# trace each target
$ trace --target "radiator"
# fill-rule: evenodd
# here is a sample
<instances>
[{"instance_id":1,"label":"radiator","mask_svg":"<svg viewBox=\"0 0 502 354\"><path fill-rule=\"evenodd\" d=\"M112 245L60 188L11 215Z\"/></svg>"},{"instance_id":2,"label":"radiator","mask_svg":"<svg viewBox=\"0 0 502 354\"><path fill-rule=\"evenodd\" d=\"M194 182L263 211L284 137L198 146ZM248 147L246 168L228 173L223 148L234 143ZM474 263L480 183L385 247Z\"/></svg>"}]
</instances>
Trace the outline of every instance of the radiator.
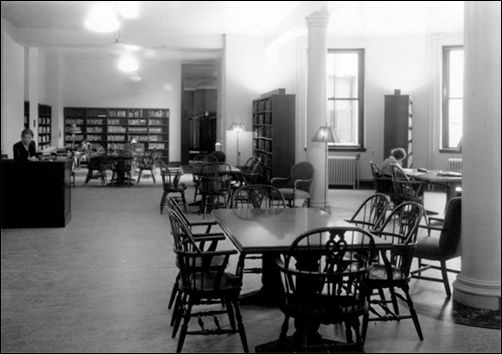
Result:
<instances>
[{"instance_id":1,"label":"radiator","mask_svg":"<svg viewBox=\"0 0 502 354\"><path fill-rule=\"evenodd\" d=\"M328 185L335 185L352 186L352 188L358 188L358 157L342 156L330 156L328 159Z\"/></svg>"},{"instance_id":2,"label":"radiator","mask_svg":"<svg viewBox=\"0 0 502 354\"><path fill-rule=\"evenodd\" d=\"M462 158L449 158L449 170L455 172L462 172Z\"/></svg>"}]
</instances>

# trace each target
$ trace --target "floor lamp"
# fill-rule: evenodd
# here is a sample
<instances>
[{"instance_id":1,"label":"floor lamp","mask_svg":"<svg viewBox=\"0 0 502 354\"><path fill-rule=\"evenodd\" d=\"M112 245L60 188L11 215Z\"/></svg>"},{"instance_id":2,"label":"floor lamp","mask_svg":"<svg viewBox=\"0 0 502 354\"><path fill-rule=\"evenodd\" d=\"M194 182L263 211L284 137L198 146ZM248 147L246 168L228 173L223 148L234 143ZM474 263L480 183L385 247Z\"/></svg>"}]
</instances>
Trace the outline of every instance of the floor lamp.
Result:
<instances>
[{"instance_id":1,"label":"floor lamp","mask_svg":"<svg viewBox=\"0 0 502 354\"><path fill-rule=\"evenodd\" d=\"M236 165L239 166L240 166L240 159L239 140L239 136L240 132L245 130L245 126L243 123L237 122L233 122L230 127L230 130L236 132L236 139L237 157L237 161Z\"/></svg>"},{"instance_id":2,"label":"floor lamp","mask_svg":"<svg viewBox=\"0 0 502 354\"><path fill-rule=\"evenodd\" d=\"M68 130L68 133L72 135L72 148L75 148L75 134L80 133L80 129L75 125L77 124L72 124Z\"/></svg>"},{"instance_id":3,"label":"floor lamp","mask_svg":"<svg viewBox=\"0 0 502 354\"><path fill-rule=\"evenodd\" d=\"M330 212L327 209L327 190L328 188L327 183L328 165L327 167L328 157L328 143L335 141L331 128L327 125L320 127L314 136L312 142L321 142L325 144L325 162L324 160L325 165L324 188L324 206L323 210L326 212Z\"/></svg>"}]
</instances>

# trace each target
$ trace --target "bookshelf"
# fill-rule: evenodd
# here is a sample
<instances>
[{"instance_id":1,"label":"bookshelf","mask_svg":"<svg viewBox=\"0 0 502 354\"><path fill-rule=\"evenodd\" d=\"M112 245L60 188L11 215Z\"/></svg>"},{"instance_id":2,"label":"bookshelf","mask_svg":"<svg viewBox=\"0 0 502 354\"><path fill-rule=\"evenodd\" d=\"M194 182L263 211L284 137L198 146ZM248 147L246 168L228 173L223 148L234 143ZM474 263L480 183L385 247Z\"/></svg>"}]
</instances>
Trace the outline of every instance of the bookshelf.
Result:
<instances>
[{"instance_id":1,"label":"bookshelf","mask_svg":"<svg viewBox=\"0 0 502 354\"><path fill-rule=\"evenodd\" d=\"M262 172L262 177L267 181L274 177L285 177L289 176L290 168L295 164L295 95L289 94L272 94L272 95L260 98L253 101L253 154L261 158L263 167Z\"/></svg>"},{"instance_id":2,"label":"bookshelf","mask_svg":"<svg viewBox=\"0 0 502 354\"><path fill-rule=\"evenodd\" d=\"M46 148L51 145L51 135L52 111L51 106L42 104L38 104L38 148L41 150Z\"/></svg>"},{"instance_id":3,"label":"bookshelf","mask_svg":"<svg viewBox=\"0 0 502 354\"><path fill-rule=\"evenodd\" d=\"M124 149L126 143L130 143L133 139L137 142L136 149L147 151L148 150L156 149L162 152L162 158L167 162L169 155L169 119L170 113L169 109L122 108L91 108L65 107L65 144L72 144L72 136L69 132L73 124L76 126L79 132L75 136L75 143L78 143L85 139L92 143L97 143L101 145L109 151L120 150Z\"/></svg>"},{"instance_id":4,"label":"bookshelf","mask_svg":"<svg viewBox=\"0 0 502 354\"><path fill-rule=\"evenodd\" d=\"M407 152L407 157L402 164L405 168L413 168L413 105L411 97L408 95L401 95L400 91L396 91L394 95L385 95L384 130L384 155L385 157L389 156L391 149L398 147L404 148Z\"/></svg>"}]
</instances>

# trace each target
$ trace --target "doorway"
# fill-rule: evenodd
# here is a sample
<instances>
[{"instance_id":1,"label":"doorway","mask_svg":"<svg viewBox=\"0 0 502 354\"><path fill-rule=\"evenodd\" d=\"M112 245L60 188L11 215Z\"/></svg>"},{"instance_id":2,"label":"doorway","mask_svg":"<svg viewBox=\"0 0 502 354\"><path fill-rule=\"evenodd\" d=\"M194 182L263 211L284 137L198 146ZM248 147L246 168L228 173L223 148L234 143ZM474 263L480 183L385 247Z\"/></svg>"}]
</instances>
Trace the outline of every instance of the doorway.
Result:
<instances>
[{"instance_id":1,"label":"doorway","mask_svg":"<svg viewBox=\"0 0 502 354\"><path fill-rule=\"evenodd\" d=\"M214 151L217 137L217 74L216 63L191 63L182 65L182 99L181 150L181 164L187 164L196 156L200 154L210 153Z\"/></svg>"}]
</instances>

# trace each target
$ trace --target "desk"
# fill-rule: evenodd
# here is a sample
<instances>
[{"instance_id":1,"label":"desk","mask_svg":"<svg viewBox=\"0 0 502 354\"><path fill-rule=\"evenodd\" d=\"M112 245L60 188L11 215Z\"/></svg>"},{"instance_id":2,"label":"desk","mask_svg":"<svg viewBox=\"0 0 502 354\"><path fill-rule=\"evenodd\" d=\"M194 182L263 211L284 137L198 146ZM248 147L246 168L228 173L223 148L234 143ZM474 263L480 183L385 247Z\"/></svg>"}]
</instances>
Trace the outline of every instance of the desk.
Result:
<instances>
[{"instance_id":1,"label":"desk","mask_svg":"<svg viewBox=\"0 0 502 354\"><path fill-rule=\"evenodd\" d=\"M410 177L417 180L422 181L429 184L442 186L446 189L447 201L456 196L456 187L461 185L462 181L462 175L459 173L440 171L435 170L424 172L420 172L415 169L405 169L406 174Z\"/></svg>"},{"instance_id":2,"label":"desk","mask_svg":"<svg viewBox=\"0 0 502 354\"><path fill-rule=\"evenodd\" d=\"M355 226L345 221L352 216L354 211L342 208L333 208L332 213L328 214L314 208L289 208L287 209L222 209L214 210L212 214L234 245L241 252L240 263L244 261L244 256L249 253L263 253L263 259L262 288L258 294L258 299L269 304L277 304L283 291L281 281L280 273L274 261L280 253L288 251L293 241L301 234L309 230L322 227L345 226ZM296 338L313 335L320 338L316 328L307 334L303 322L295 320ZM257 351L281 351L285 349L280 342L275 341L256 347ZM380 249L387 249L391 247L391 243L375 236L375 248ZM248 303L246 295L239 302ZM294 347L287 348L294 351ZM314 323L314 327L320 325Z\"/></svg>"},{"instance_id":3,"label":"desk","mask_svg":"<svg viewBox=\"0 0 502 354\"><path fill-rule=\"evenodd\" d=\"M65 227L71 218L71 193L70 182L72 161L67 159L60 161L24 161L2 160L1 183L2 193L1 197L2 213L2 228L60 227Z\"/></svg>"}]
</instances>

